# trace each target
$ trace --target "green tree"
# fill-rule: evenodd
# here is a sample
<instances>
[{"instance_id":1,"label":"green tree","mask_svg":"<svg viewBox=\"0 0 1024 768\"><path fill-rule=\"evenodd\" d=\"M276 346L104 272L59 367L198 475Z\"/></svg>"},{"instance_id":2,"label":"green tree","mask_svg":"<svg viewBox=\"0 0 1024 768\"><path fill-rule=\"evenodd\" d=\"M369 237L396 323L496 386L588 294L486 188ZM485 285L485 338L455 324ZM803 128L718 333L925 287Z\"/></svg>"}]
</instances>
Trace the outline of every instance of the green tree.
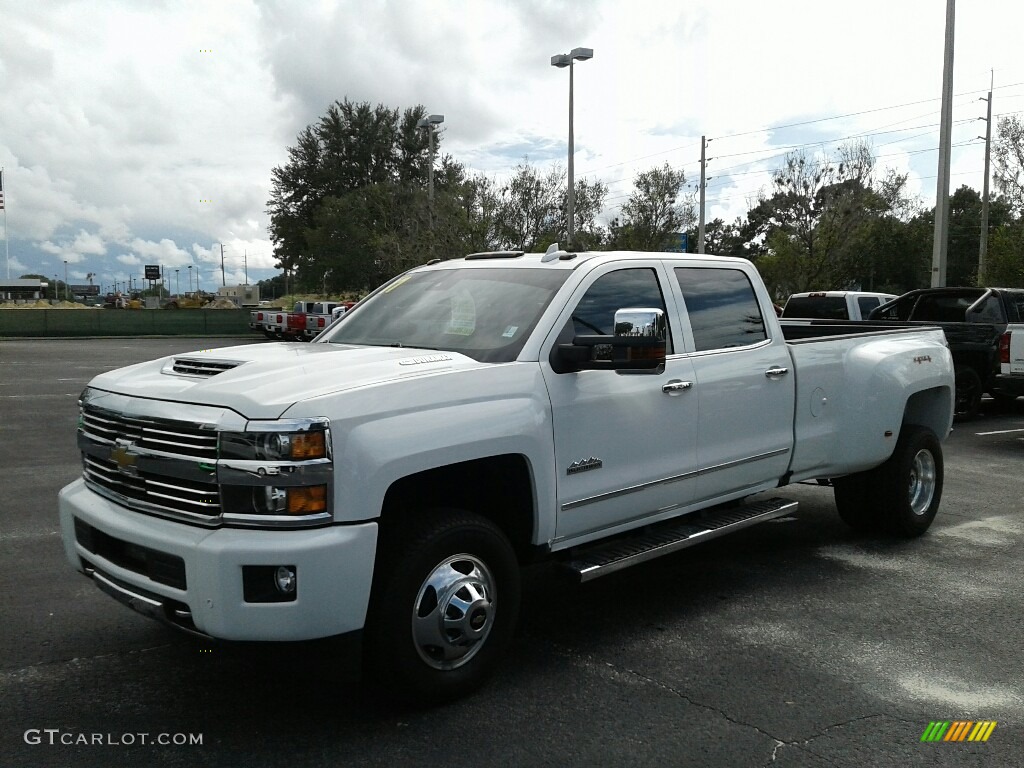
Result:
<instances>
[{"instance_id":1,"label":"green tree","mask_svg":"<svg viewBox=\"0 0 1024 768\"><path fill-rule=\"evenodd\" d=\"M564 194L566 175L565 170L557 165L552 165L545 175L525 160L515 167L512 177L500 188L497 218L497 233L502 246L515 250L535 251L544 243L557 239L561 229L561 207Z\"/></svg>"},{"instance_id":2,"label":"green tree","mask_svg":"<svg viewBox=\"0 0 1024 768\"><path fill-rule=\"evenodd\" d=\"M751 258L749 246L744 237L743 230L745 223L742 218L738 218L731 224L726 224L723 219L717 218L705 224L705 253L719 255ZM691 253L697 253L699 233L697 226L693 225L687 231L687 250Z\"/></svg>"},{"instance_id":3,"label":"green tree","mask_svg":"<svg viewBox=\"0 0 1024 768\"><path fill-rule=\"evenodd\" d=\"M869 145L859 142L842 146L836 157L821 156L812 158L802 151L790 153L773 178L774 193L769 197L763 197L749 213L744 235L758 259L758 267L776 296L816 289L834 289L859 285L872 268L869 252L871 222L891 211L893 190L876 184L873 178L874 160Z\"/></svg>"},{"instance_id":4,"label":"green tree","mask_svg":"<svg viewBox=\"0 0 1024 768\"><path fill-rule=\"evenodd\" d=\"M1017 215L1024 215L1024 120L1014 115L999 118L997 122L998 131L993 152L993 166L995 185L1006 199L1012 211Z\"/></svg>"},{"instance_id":5,"label":"green tree","mask_svg":"<svg viewBox=\"0 0 1024 768\"><path fill-rule=\"evenodd\" d=\"M351 259L344 259L350 241L338 238L338 227L329 222L327 214L338 209L345 197L373 187L374 191L343 206L362 213L361 221L379 241L388 227L407 232L411 223L395 224L402 215L395 204L414 197L418 203L407 213L418 227L425 211L416 194L425 188L429 161L428 134L416 125L426 112L422 106L400 110L346 100L331 104L324 116L298 134L296 145L288 149L288 162L272 170L272 189L268 207L271 236L279 266L294 276L298 286L322 286L326 271L356 279L347 269L334 269L337 259L352 265L366 262L365 253L354 254ZM377 277L372 271L357 278L360 284ZM439 134L434 143L442 142Z\"/></svg>"},{"instance_id":6,"label":"green tree","mask_svg":"<svg viewBox=\"0 0 1024 768\"><path fill-rule=\"evenodd\" d=\"M687 230L695 220L694 204L691 197L684 198L682 192L686 181L683 169L674 169L667 163L659 168L652 168L635 176L632 193L621 209L622 217L612 222L610 247L617 249L634 250L665 250L673 245L673 235Z\"/></svg>"}]
</instances>

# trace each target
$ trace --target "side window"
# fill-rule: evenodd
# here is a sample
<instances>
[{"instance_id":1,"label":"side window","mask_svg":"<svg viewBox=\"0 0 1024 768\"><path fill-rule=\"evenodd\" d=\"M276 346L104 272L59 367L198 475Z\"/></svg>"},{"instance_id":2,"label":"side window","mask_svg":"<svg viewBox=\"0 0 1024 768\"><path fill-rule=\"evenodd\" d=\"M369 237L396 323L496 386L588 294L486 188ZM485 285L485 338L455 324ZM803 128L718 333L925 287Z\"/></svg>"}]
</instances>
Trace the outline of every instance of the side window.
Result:
<instances>
[{"instance_id":1,"label":"side window","mask_svg":"<svg viewBox=\"0 0 1024 768\"><path fill-rule=\"evenodd\" d=\"M555 344L550 351L552 366L557 372L556 353L558 344L570 344L575 336L614 335L614 315L617 310L631 308L648 308L659 309L665 312L666 354L672 354L672 340L670 322L656 272L650 268L627 268L608 273L598 278L587 290L573 310L572 314L561 330Z\"/></svg>"},{"instance_id":2,"label":"side window","mask_svg":"<svg viewBox=\"0 0 1024 768\"><path fill-rule=\"evenodd\" d=\"M871 311L880 305L880 300L876 297L858 297L858 303L861 317L866 318Z\"/></svg>"},{"instance_id":3,"label":"side window","mask_svg":"<svg viewBox=\"0 0 1024 768\"><path fill-rule=\"evenodd\" d=\"M694 337L695 349L701 351L748 346L768 339L764 323L753 287L745 274L738 269L686 267L673 270L684 298Z\"/></svg>"},{"instance_id":4,"label":"side window","mask_svg":"<svg viewBox=\"0 0 1024 768\"><path fill-rule=\"evenodd\" d=\"M617 310L625 308L659 308L668 315L655 270L648 268L631 268L618 270L604 275L593 283L573 311L571 322L574 335L614 335L614 315Z\"/></svg>"}]
</instances>

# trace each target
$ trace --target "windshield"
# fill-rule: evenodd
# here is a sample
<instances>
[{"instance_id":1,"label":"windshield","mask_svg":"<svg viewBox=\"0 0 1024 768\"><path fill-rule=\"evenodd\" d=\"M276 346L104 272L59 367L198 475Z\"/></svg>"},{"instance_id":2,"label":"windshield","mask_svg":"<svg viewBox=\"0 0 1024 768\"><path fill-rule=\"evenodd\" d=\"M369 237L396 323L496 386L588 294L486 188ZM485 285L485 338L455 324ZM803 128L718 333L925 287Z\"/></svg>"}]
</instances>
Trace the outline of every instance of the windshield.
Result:
<instances>
[{"instance_id":1,"label":"windshield","mask_svg":"<svg viewBox=\"0 0 1024 768\"><path fill-rule=\"evenodd\" d=\"M457 268L411 273L400 277L361 303L357 311L348 314L321 340L330 343L362 345L411 347L457 352L482 362L510 362L516 358L540 316L569 274L568 270L507 268Z\"/></svg>"}]
</instances>

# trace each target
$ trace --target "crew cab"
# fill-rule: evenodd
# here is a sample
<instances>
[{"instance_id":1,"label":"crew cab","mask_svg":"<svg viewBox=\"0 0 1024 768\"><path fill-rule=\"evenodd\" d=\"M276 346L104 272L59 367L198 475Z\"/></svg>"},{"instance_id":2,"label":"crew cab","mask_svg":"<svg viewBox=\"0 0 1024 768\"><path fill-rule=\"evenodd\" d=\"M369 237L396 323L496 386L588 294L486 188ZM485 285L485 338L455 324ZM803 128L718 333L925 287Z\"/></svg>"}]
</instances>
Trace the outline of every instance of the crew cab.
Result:
<instances>
[{"instance_id":1,"label":"crew cab","mask_svg":"<svg viewBox=\"0 0 1024 768\"><path fill-rule=\"evenodd\" d=\"M897 298L895 294L854 291L817 291L792 294L786 302L781 316L788 319L795 318L806 318L840 320L866 320L871 311L883 304Z\"/></svg>"},{"instance_id":2,"label":"crew cab","mask_svg":"<svg viewBox=\"0 0 1024 768\"><path fill-rule=\"evenodd\" d=\"M257 344L181 354L101 374L83 390L78 435L84 474L59 492L60 523L67 560L107 594L152 617L202 636L241 641L291 641L334 636L362 638L366 673L395 695L432 703L467 694L484 680L511 641L520 606L521 566L543 560L584 582L795 511L797 504L776 489L813 480L833 486L838 515L857 531L908 538L927 532L938 510L943 486L942 443L952 426L953 366L941 329L870 329L824 324L781 325L755 266L743 259L677 253L567 252L554 245L546 253L486 252L416 267L380 287L309 345Z\"/></svg>"}]
</instances>

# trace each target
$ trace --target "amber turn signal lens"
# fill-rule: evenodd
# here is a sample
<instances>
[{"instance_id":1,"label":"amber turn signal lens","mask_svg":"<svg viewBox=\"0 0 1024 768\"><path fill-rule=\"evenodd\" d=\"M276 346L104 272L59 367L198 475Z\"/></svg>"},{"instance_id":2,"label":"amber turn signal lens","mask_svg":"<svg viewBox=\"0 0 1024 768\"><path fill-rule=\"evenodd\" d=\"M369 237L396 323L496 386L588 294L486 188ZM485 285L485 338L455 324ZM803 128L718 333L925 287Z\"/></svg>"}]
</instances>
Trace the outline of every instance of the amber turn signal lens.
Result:
<instances>
[{"instance_id":1,"label":"amber turn signal lens","mask_svg":"<svg viewBox=\"0 0 1024 768\"><path fill-rule=\"evenodd\" d=\"M293 487L288 489L287 508L287 513L293 515L307 515L325 512L327 508L326 485L319 485L306 487Z\"/></svg>"},{"instance_id":2,"label":"amber turn signal lens","mask_svg":"<svg viewBox=\"0 0 1024 768\"><path fill-rule=\"evenodd\" d=\"M326 457L326 450L325 433L321 431L313 431L315 432L301 433L292 435L291 442L291 458L296 460L301 459L317 459Z\"/></svg>"}]
</instances>

